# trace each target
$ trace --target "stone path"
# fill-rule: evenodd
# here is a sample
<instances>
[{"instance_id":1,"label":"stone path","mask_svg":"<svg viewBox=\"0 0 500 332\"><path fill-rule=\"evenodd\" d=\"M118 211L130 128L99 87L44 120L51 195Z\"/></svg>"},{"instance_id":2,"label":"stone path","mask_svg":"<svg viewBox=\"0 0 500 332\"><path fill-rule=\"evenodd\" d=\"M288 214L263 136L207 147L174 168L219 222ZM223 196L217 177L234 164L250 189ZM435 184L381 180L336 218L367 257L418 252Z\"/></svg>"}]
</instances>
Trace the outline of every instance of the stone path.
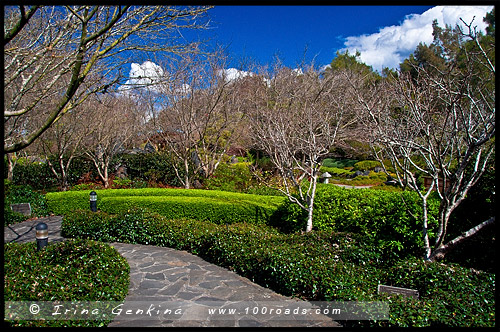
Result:
<instances>
[{"instance_id":1,"label":"stone path","mask_svg":"<svg viewBox=\"0 0 500 332\"><path fill-rule=\"evenodd\" d=\"M375 185L361 185L363 186L357 185L351 185L336 183L331 183L334 185L348 189L367 189L372 187Z\"/></svg>"},{"instance_id":2,"label":"stone path","mask_svg":"<svg viewBox=\"0 0 500 332\"><path fill-rule=\"evenodd\" d=\"M161 247L120 243L110 243L122 256L126 258L130 266L130 282L129 291L124 303L118 308L120 313L108 326L155 327L177 326L184 327L310 327L316 326L327 327L341 326L327 316L318 314L311 303L282 296L226 269L209 263L187 252ZM4 242L26 242L35 240L35 225L42 221L48 224L49 232L49 243L65 240L60 236L60 228L62 217L56 216L24 222L4 228Z\"/></svg>"}]
</instances>

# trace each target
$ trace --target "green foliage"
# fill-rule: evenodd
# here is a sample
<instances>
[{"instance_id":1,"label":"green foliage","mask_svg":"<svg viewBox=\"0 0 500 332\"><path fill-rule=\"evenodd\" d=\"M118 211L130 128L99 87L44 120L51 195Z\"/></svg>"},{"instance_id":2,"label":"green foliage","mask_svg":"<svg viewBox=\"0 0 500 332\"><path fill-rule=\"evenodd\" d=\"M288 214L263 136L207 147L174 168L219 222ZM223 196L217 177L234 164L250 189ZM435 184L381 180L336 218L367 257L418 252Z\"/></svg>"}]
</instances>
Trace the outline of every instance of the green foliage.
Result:
<instances>
[{"instance_id":1,"label":"green foliage","mask_svg":"<svg viewBox=\"0 0 500 332\"><path fill-rule=\"evenodd\" d=\"M332 176L345 177L349 176L350 175L354 173L350 170L342 168L332 167L321 166L320 168L320 172L322 173L327 172L331 174Z\"/></svg>"},{"instance_id":2,"label":"green foliage","mask_svg":"<svg viewBox=\"0 0 500 332\"><path fill-rule=\"evenodd\" d=\"M331 71L333 72L341 70L349 70L360 74L365 77L365 81L377 81L382 78L374 71L372 67L367 65L359 60L360 54L361 53L357 52L353 55L349 55L349 52L341 53L337 51L335 59L331 62L330 67L327 71Z\"/></svg>"},{"instance_id":3,"label":"green foliage","mask_svg":"<svg viewBox=\"0 0 500 332\"><path fill-rule=\"evenodd\" d=\"M218 199L195 197L163 196L152 196L146 197L134 196L125 198L121 197L103 197L99 205L99 209L112 213L116 213L130 209L138 206L150 209L170 219L189 218L204 221L210 221L216 223L234 223L245 219L247 222L266 223L270 216L274 211L274 207L262 204L222 200Z\"/></svg>"},{"instance_id":4,"label":"green foliage","mask_svg":"<svg viewBox=\"0 0 500 332\"><path fill-rule=\"evenodd\" d=\"M11 207L10 209L10 203L9 205L5 204L4 207L4 226L14 224L25 221L28 217L20 213L12 211Z\"/></svg>"},{"instance_id":5,"label":"green foliage","mask_svg":"<svg viewBox=\"0 0 500 332\"><path fill-rule=\"evenodd\" d=\"M45 196L37 192L29 185L15 185L5 182L4 193L4 225L12 224L23 221L31 217L40 217L49 215L49 212ZM13 212L10 207L11 204L16 204L18 203L30 203L32 213L31 216L24 216L21 214Z\"/></svg>"},{"instance_id":6,"label":"green foliage","mask_svg":"<svg viewBox=\"0 0 500 332\"><path fill-rule=\"evenodd\" d=\"M80 183L82 184L75 185L71 187L71 190L74 191L90 191L95 190L102 187L101 185L98 185L94 183Z\"/></svg>"},{"instance_id":7,"label":"green foliage","mask_svg":"<svg viewBox=\"0 0 500 332\"><path fill-rule=\"evenodd\" d=\"M389 301L390 309L390 319L388 323L403 327L421 327L425 326L456 327L464 327L495 326L495 279L494 274L475 271L456 265L446 265L439 263L429 263L415 258L396 263L384 273L380 274L381 278L380 283L400 287L415 289L419 290L419 300L402 300L395 297L380 296Z\"/></svg>"},{"instance_id":8,"label":"green foliage","mask_svg":"<svg viewBox=\"0 0 500 332\"><path fill-rule=\"evenodd\" d=\"M70 167L68 171L68 183L71 187L71 185L76 185L81 179L83 175L88 174L91 179L97 179L98 175L97 171L93 162L83 157L78 156L72 160Z\"/></svg>"},{"instance_id":9,"label":"green foliage","mask_svg":"<svg viewBox=\"0 0 500 332\"><path fill-rule=\"evenodd\" d=\"M249 166L254 162L239 162L232 164L220 164L214 174L209 178L204 181L204 188L211 190L218 190L234 192L238 192L258 195L275 196L283 195L278 190L261 183L253 174ZM268 167L264 165L264 169L260 169L264 177L269 177L271 172L263 170Z\"/></svg>"},{"instance_id":10,"label":"green foliage","mask_svg":"<svg viewBox=\"0 0 500 332\"><path fill-rule=\"evenodd\" d=\"M422 211L419 197L414 192L391 192L379 190L361 189L346 189L331 185L319 185L317 190L314 207L313 228L319 230L331 230L358 233L377 240L377 245L385 251L387 255L401 256L414 255L419 257L423 246L421 219ZM288 232L295 232L305 229L306 215L304 211L288 200L278 209L272 220L272 224ZM429 234L432 238L434 228L437 226L437 214L440 202L436 199L430 199L428 203L429 207Z\"/></svg>"},{"instance_id":11,"label":"green foliage","mask_svg":"<svg viewBox=\"0 0 500 332\"><path fill-rule=\"evenodd\" d=\"M14 168L13 173L13 177L12 182L16 185L27 185L37 190L47 189L52 187L57 186L57 180L54 176L49 167L47 163L39 162L30 162L24 159L20 159Z\"/></svg>"},{"instance_id":12,"label":"green foliage","mask_svg":"<svg viewBox=\"0 0 500 332\"><path fill-rule=\"evenodd\" d=\"M360 171L373 170L377 167L381 167L381 165L379 161L371 160L363 160L365 161L361 161L354 164L354 171L358 170Z\"/></svg>"},{"instance_id":13,"label":"green foliage","mask_svg":"<svg viewBox=\"0 0 500 332\"><path fill-rule=\"evenodd\" d=\"M353 167L356 162L357 164L358 160L346 159L336 159L328 158L323 161L322 165L326 167L344 168L349 167Z\"/></svg>"},{"instance_id":14,"label":"green foliage","mask_svg":"<svg viewBox=\"0 0 500 332\"><path fill-rule=\"evenodd\" d=\"M5 268L4 301L123 301L128 293L129 277L129 266L125 259L113 248L105 244L88 240L70 239L63 242L52 244L46 247L41 251L36 251L36 243L32 242L24 244L12 243L4 245ZM110 321L100 320L66 321L27 321L9 322L13 325L18 326L106 326Z\"/></svg>"},{"instance_id":15,"label":"green foliage","mask_svg":"<svg viewBox=\"0 0 500 332\"><path fill-rule=\"evenodd\" d=\"M144 243L190 251L209 261L225 267L279 293L312 301L388 301L390 305L390 321L348 321L343 323L350 327L369 326L390 326L394 327L415 326L494 326L494 295L495 284L494 275L489 273L472 273L467 269L435 263L425 263L417 258L406 261L384 261L383 250L372 240L363 235L332 231L315 231L305 234L284 234L269 226L238 223L229 226L189 220L169 220L157 214L140 209L114 215L78 211L64 218L63 226L66 236L92 238L104 241L119 241ZM420 296L419 300L377 294L378 283L418 289Z\"/></svg>"},{"instance_id":16,"label":"green foliage","mask_svg":"<svg viewBox=\"0 0 500 332\"><path fill-rule=\"evenodd\" d=\"M94 213L87 210L77 210L67 215L62 224L61 235L68 237L75 237L110 242L120 241L121 242L170 247L181 250L188 250L194 253L198 253L203 250L203 238L218 228L215 224L192 220L172 220L143 208L134 208L114 215L103 212Z\"/></svg>"},{"instance_id":17,"label":"green foliage","mask_svg":"<svg viewBox=\"0 0 500 332\"><path fill-rule=\"evenodd\" d=\"M147 208L171 219L187 218L218 223L233 223L241 221L260 223L266 223L277 207L283 201L282 197L252 195L211 190L146 188L147 189L120 189L96 190L98 198L98 209L111 213L117 213L139 207ZM79 209L85 210L89 208L89 192L83 191L68 191L66 192L48 193L46 196L50 210L55 214L66 214Z\"/></svg>"},{"instance_id":18,"label":"green foliage","mask_svg":"<svg viewBox=\"0 0 500 332\"><path fill-rule=\"evenodd\" d=\"M363 175L357 176L349 181L350 182L344 182L344 184L347 184L355 186L364 185L378 185L386 181L387 181L387 176L385 173L381 172L375 172L371 171L370 170L369 175L365 176Z\"/></svg>"},{"instance_id":19,"label":"green foliage","mask_svg":"<svg viewBox=\"0 0 500 332\"><path fill-rule=\"evenodd\" d=\"M207 179L204 184L207 189L214 190L218 190L236 192L245 192L253 185L255 185L252 174L249 168L249 163L245 162L241 162L233 164L221 163L211 177Z\"/></svg>"},{"instance_id":20,"label":"green foliage","mask_svg":"<svg viewBox=\"0 0 500 332\"><path fill-rule=\"evenodd\" d=\"M132 180L126 178L124 179L115 178L110 185L112 188L117 189L124 189L131 188L132 186Z\"/></svg>"},{"instance_id":21,"label":"green foliage","mask_svg":"<svg viewBox=\"0 0 500 332\"><path fill-rule=\"evenodd\" d=\"M401 73L408 72L416 82L419 75L419 70L424 69L428 74L440 76L447 72L453 72L454 77L468 78L476 85L487 87L493 97L495 88L494 79L494 72L490 72L489 67L484 65L484 59L477 61L469 55L477 52L477 54L484 52L493 62L495 58L495 47L494 28L495 15L494 10L487 14L483 21L488 23L487 31L487 35L479 34L478 41L482 49L480 52L476 42L468 38L464 38L461 29L456 26L447 26L443 28L439 26L437 20L433 20L433 42L429 45L420 43L412 54L400 64ZM480 79L475 78L477 75ZM473 24L473 22L465 22Z\"/></svg>"}]
</instances>

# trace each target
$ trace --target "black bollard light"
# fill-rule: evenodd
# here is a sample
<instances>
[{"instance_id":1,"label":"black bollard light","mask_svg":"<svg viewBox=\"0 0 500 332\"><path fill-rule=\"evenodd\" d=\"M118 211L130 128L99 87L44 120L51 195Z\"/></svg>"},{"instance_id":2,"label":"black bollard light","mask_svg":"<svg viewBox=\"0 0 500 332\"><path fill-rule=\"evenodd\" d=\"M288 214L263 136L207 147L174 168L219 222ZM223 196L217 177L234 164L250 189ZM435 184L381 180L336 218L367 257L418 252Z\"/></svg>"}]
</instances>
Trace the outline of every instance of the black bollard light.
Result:
<instances>
[{"instance_id":1,"label":"black bollard light","mask_svg":"<svg viewBox=\"0 0 500 332\"><path fill-rule=\"evenodd\" d=\"M95 191L91 191L90 194L90 208L92 212L97 212L97 193Z\"/></svg>"},{"instance_id":2,"label":"black bollard light","mask_svg":"<svg viewBox=\"0 0 500 332\"><path fill-rule=\"evenodd\" d=\"M46 223L41 222L39 223L38 223L36 227L35 226L36 231L37 251L39 251L43 248L48 245L48 227Z\"/></svg>"}]
</instances>

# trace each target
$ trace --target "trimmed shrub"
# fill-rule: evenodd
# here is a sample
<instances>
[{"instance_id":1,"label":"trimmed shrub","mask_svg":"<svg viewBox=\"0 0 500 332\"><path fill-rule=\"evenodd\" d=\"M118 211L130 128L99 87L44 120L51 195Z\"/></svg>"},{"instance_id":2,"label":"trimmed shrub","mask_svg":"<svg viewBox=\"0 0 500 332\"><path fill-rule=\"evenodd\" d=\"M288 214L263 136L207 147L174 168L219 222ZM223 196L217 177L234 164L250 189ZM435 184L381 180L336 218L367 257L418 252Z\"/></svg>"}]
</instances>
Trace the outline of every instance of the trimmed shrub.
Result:
<instances>
[{"instance_id":1,"label":"trimmed shrub","mask_svg":"<svg viewBox=\"0 0 500 332\"><path fill-rule=\"evenodd\" d=\"M36 243L12 243L4 245L5 267L4 301L123 301L128 293L129 277L129 267L127 261L113 248L105 244L89 240L71 239L66 241L49 245L42 251L36 251ZM10 325L19 326L106 326L110 320L54 321L48 320L46 321L10 321Z\"/></svg>"},{"instance_id":2,"label":"trimmed shrub","mask_svg":"<svg viewBox=\"0 0 500 332\"><path fill-rule=\"evenodd\" d=\"M327 158L323 161L322 165L326 167L331 167L340 168L342 169L348 167L353 167L356 162L358 162L358 160L348 159L337 159Z\"/></svg>"},{"instance_id":3,"label":"trimmed shrub","mask_svg":"<svg viewBox=\"0 0 500 332\"><path fill-rule=\"evenodd\" d=\"M322 173L327 172L331 174L332 176L347 177L353 173L352 171L348 170L342 168L332 167L321 166L320 171Z\"/></svg>"},{"instance_id":4,"label":"trimmed shrub","mask_svg":"<svg viewBox=\"0 0 500 332\"><path fill-rule=\"evenodd\" d=\"M358 185L378 185L383 183L388 180L387 179L387 175L385 173L381 172L376 173L376 172L371 171L370 170L369 175L365 176L363 175L357 176L348 182L344 182L344 184L349 183L347 184L355 186Z\"/></svg>"},{"instance_id":5,"label":"trimmed shrub","mask_svg":"<svg viewBox=\"0 0 500 332\"><path fill-rule=\"evenodd\" d=\"M381 190L359 189L346 189L331 185L318 185L315 201L313 220L313 228L319 230L329 230L358 233L377 240L377 245L385 250L388 255L401 256L412 255L420 257L423 244L420 219L422 213L420 200L416 193L407 191L403 192L389 192ZM307 215L305 211L287 200L277 211L271 220L271 224L279 227L282 231L293 232L304 230ZM439 204L438 199L430 199L428 203L429 211L429 235L433 237L433 230L437 224L436 220Z\"/></svg>"},{"instance_id":6,"label":"trimmed shrub","mask_svg":"<svg viewBox=\"0 0 500 332\"><path fill-rule=\"evenodd\" d=\"M128 189L96 190L98 197L98 209L111 213L116 213L129 210L135 207L142 207L158 213L170 219L187 218L218 223L231 223L244 221L258 223L266 223L284 198L282 197L265 196L217 191L198 190L147 188L145 189ZM89 192L77 191L69 191L65 192L50 193L46 195L50 210L56 214L66 214L72 211L89 209Z\"/></svg>"}]
</instances>

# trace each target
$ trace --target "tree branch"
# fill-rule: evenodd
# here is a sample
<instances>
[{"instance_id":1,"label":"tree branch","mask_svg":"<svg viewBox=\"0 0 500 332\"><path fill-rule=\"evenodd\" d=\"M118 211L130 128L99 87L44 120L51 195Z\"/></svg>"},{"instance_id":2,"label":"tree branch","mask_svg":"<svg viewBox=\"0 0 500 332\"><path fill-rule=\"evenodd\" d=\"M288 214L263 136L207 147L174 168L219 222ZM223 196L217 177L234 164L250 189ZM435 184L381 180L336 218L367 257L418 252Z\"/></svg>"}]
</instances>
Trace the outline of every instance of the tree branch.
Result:
<instances>
[{"instance_id":1,"label":"tree branch","mask_svg":"<svg viewBox=\"0 0 500 332\"><path fill-rule=\"evenodd\" d=\"M20 12L21 14L19 19L12 29L8 32L6 34L4 37L3 41L4 47L21 31L35 13L40 6L39 5L33 6L30 7L27 13L25 12L23 4L19 6Z\"/></svg>"},{"instance_id":2,"label":"tree branch","mask_svg":"<svg viewBox=\"0 0 500 332\"><path fill-rule=\"evenodd\" d=\"M436 249L432 252L428 259L430 261L436 261L443 258L445 255L447 253L462 243L466 240L474 236L487 227L493 225L495 221L495 217L491 217L477 226L473 227L467 231L456 237L452 240Z\"/></svg>"}]
</instances>

